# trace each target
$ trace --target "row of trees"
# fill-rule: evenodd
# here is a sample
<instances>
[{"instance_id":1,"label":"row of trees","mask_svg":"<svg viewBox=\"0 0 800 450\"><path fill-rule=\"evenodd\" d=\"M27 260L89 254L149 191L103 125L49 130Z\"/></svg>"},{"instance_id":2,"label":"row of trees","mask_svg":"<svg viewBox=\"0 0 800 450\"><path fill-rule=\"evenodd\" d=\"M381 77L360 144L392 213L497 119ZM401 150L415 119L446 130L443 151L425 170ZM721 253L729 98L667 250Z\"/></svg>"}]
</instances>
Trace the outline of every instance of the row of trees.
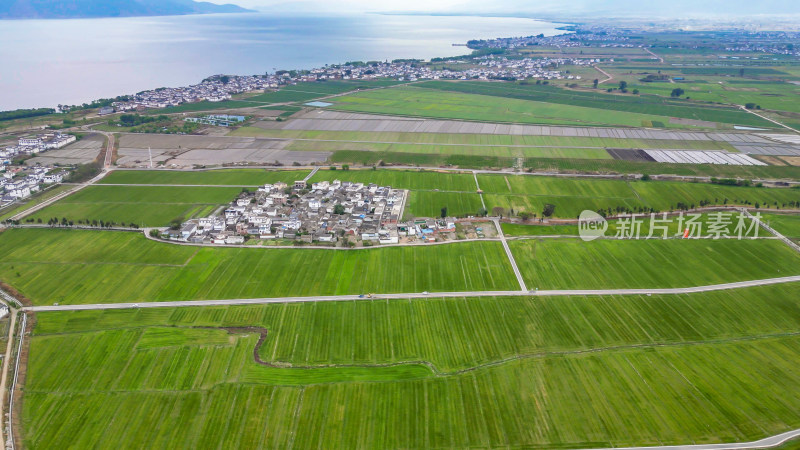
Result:
<instances>
[{"instance_id":1,"label":"row of trees","mask_svg":"<svg viewBox=\"0 0 800 450\"><path fill-rule=\"evenodd\" d=\"M119 123L124 126L128 127L140 125L146 123L169 121L169 117L165 115L153 116L145 116L137 114L123 114L119 116ZM109 121L109 124L114 124L114 121Z\"/></svg>"},{"instance_id":2,"label":"row of trees","mask_svg":"<svg viewBox=\"0 0 800 450\"><path fill-rule=\"evenodd\" d=\"M506 209L498 206L492 208L492 214L497 217L501 218L514 216L518 217L524 221L527 221L533 218L538 218L537 213L533 213L524 211L516 211L512 208ZM556 206L552 204L545 204L540 217L542 219L551 217L554 213Z\"/></svg>"},{"instance_id":3,"label":"row of trees","mask_svg":"<svg viewBox=\"0 0 800 450\"><path fill-rule=\"evenodd\" d=\"M139 225L132 223L127 224L123 222L118 223L114 221L93 220L85 219L81 219L77 221L77 225L82 226L87 226L102 228L123 227L135 229L139 229ZM76 225L76 222L65 217L60 218L56 217L52 217L47 220L46 224L49 226L54 226L71 227ZM25 221L26 224L45 224L42 218L33 219L28 217ZM9 225L19 225L23 222L19 220L6 219L5 223Z\"/></svg>"},{"instance_id":4,"label":"row of trees","mask_svg":"<svg viewBox=\"0 0 800 450\"><path fill-rule=\"evenodd\" d=\"M139 225L132 223L127 224L123 222L118 223L114 221L93 220L85 219L79 219L76 225L83 226L88 226L101 228L124 227L135 229L139 229ZM75 222L65 217L60 218L52 217L47 221L47 225L52 226L75 226ZM36 219L36 223L41 224L43 223L42 218ZM28 223L32 223L34 219L30 218L25 221Z\"/></svg>"},{"instance_id":5,"label":"row of trees","mask_svg":"<svg viewBox=\"0 0 800 450\"><path fill-rule=\"evenodd\" d=\"M51 108L40 108L36 109L21 109L6 111L0 111L0 121L4 121L17 119L28 118L52 114L55 113L55 109Z\"/></svg>"}]
</instances>

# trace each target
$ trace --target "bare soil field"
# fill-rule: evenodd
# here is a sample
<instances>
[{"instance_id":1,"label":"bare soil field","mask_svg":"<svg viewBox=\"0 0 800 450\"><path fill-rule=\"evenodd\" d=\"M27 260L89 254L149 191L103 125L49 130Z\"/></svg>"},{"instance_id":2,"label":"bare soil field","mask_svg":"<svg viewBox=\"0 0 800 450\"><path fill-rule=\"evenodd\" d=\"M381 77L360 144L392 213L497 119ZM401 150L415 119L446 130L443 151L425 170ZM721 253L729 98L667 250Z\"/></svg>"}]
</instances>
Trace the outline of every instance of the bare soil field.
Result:
<instances>
[{"instance_id":1,"label":"bare soil field","mask_svg":"<svg viewBox=\"0 0 800 450\"><path fill-rule=\"evenodd\" d=\"M646 161L653 162L656 160L653 158L644 151L640 149L638 150L616 149L607 149L607 151L614 159L630 161Z\"/></svg>"},{"instance_id":2,"label":"bare soil field","mask_svg":"<svg viewBox=\"0 0 800 450\"><path fill-rule=\"evenodd\" d=\"M780 158L787 163L793 166L800 166L800 156L791 156L793 157L787 156Z\"/></svg>"},{"instance_id":3,"label":"bare soil field","mask_svg":"<svg viewBox=\"0 0 800 450\"><path fill-rule=\"evenodd\" d=\"M280 164L289 165L296 162L304 165L323 162L330 156L331 152L317 152L309 151L297 152L284 149L290 141L275 139L261 139L244 137L200 136L187 136L144 134L126 134L121 137L119 152L120 157L117 162L120 166L135 167L145 167L149 165L149 152L152 152L154 163L159 163L171 167L191 167L197 165L215 166L230 163Z\"/></svg>"},{"instance_id":4,"label":"bare soil field","mask_svg":"<svg viewBox=\"0 0 800 450\"><path fill-rule=\"evenodd\" d=\"M783 166L788 165L786 164L788 163L781 159L776 157L763 155L759 155L756 159L760 160L770 165Z\"/></svg>"},{"instance_id":5,"label":"bare soil field","mask_svg":"<svg viewBox=\"0 0 800 450\"><path fill-rule=\"evenodd\" d=\"M27 160L26 164L33 165L37 163L44 165L58 164L67 165L75 165L88 163L96 159L104 143L104 137L101 135L90 135L61 149L50 150L40 155Z\"/></svg>"},{"instance_id":6,"label":"bare soil field","mask_svg":"<svg viewBox=\"0 0 800 450\"><path fill-rule=\"evenodd\" d=\"M670 117L670 123L675 124L694 126L708 128L717 128L717 124L714 122L692 119Z\"/></svg>"}]
</instances>

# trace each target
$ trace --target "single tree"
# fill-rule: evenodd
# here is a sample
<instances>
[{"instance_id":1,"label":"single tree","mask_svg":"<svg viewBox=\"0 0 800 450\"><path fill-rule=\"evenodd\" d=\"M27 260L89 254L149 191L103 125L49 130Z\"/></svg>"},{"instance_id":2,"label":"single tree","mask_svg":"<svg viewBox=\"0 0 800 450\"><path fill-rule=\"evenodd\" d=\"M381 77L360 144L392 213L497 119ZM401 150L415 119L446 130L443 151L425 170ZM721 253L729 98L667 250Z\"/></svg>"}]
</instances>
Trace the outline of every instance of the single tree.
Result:
<instances>
[{"instance_id":1,"label":"single tree","mask_svg":"<svg viewBox=\"0 0 800 450\"><path fill-rule=\"evenodd\" d=\"M445 205L445 207L442 207L440 213L441 211L441 218L446 218L447 216L448 209Z\"/></svg>"},{"instance_id":2,"label":"single tree","mask_svg":"<svg viewBox=\"0 0 800 450\"><path fill-rule=\"evenodd\" d=\"M555 205L551 204L546 204L545 203L544 208L542 213L544 217L551 217L553 214L555 209Z\"/></svg>"}]
</instances>

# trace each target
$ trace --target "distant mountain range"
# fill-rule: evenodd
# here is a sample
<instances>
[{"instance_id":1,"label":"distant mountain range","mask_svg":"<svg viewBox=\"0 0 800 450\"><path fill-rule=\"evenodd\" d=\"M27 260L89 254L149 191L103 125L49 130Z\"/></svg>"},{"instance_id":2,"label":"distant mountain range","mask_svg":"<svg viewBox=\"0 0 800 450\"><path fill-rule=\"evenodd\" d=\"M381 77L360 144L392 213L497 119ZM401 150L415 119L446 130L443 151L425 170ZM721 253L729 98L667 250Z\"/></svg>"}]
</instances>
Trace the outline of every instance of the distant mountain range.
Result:
<instances>
[{"instance_id":1,"label":"distant mountain range","mask_svg":"<svg viewBox=\"0 0 800 450\"><path fill-rule=\"evenodd\" d=\"M191 0L0 0L0 19L58 19L81 18L122 17L227 13L238 13L251 11L232 4L219 5L207 2L199 2Z\"/></svg>"}]
</instances>

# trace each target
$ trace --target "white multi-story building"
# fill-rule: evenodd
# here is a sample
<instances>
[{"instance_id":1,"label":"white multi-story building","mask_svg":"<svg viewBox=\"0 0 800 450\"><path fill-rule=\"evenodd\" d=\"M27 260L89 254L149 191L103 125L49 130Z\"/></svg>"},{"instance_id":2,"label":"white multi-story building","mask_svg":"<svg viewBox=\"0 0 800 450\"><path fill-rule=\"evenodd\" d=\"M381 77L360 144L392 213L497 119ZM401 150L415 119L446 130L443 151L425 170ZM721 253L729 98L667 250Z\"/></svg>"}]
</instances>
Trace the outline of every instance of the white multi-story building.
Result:
<instances>
[{"instance_id":1,"label":"white multi-story building","mask_svg":"<svg viewBox=\"0 0 800 450\"><path fill-rule=\"evenodd\" d=\"M34 138L20 138L18 141L18 145L21 147L36 147L42 145L42 139L38 137Z\"/></svg>"}]
</instances>

